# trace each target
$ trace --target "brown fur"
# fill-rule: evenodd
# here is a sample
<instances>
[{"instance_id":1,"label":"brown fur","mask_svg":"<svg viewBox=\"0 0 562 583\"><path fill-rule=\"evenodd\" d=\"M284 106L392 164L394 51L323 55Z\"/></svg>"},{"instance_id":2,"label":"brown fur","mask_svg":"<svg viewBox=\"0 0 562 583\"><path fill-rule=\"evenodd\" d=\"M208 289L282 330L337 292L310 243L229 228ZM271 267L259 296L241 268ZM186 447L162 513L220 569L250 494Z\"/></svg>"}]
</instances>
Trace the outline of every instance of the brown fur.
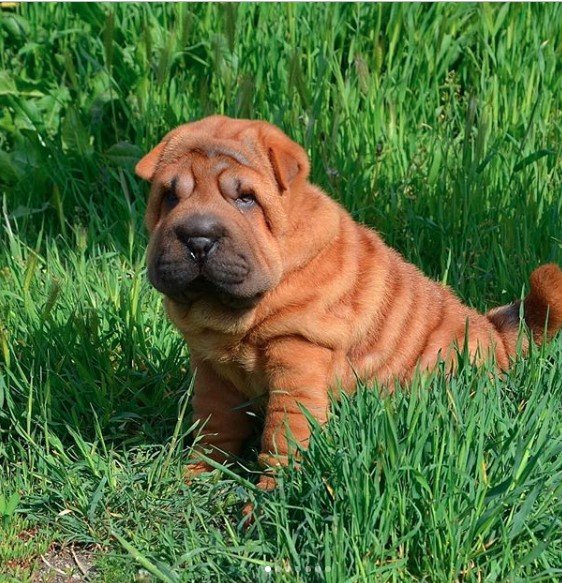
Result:
<instances>
[{"instance_id":1,"label":"brown fur","mask_svg":"<svg viewBox=\"0 0 562 583\"><path fill-rule=\"evenodd\" d=\"M507 369L515 353L519 324L519 303L499 308L484 316L464 305L448 288L429 279L384 243L376 232L354 222L348 213L308 180L309 165L305 152L276 128L266 123L215 116L174 130L136 166L140 176L153 182L146 220L150 233L149 270L164 256L181 267L186 258L172 231L178 223L198 212L213 212L228 228L217 273L243 254L249 282L237 283L225 292L166 297L167 312L190 346L193 369L196 373L193 407L195 418L205 422L200 448L210 448L212 456L221 461L237 454L253 429L253 418L247 414L249 409L262 407L266 414L260 461L265 468L283 462L292 450L285 427L299 443L306 445L310 430L300 407L305 406L320 422L326 421L329 390L354 391L357 377L391 386L394 380L409 381L417 367L430 371L441 359L454 366L456 346L464 346L466 329L470 354L479 362L493 354L500 369ZM562 271L555 265L544 265L531 275L531 292L524 302L526 321L538 343L562 327ZM230 201L229 185L236 179L249 183L260 205L250 213L240 212ZM173 210L162 210L162 184L169 184L173 176L186 186ZM264 476L260 485L271 488L271 481Z\"/></svg>"}]
</instances>

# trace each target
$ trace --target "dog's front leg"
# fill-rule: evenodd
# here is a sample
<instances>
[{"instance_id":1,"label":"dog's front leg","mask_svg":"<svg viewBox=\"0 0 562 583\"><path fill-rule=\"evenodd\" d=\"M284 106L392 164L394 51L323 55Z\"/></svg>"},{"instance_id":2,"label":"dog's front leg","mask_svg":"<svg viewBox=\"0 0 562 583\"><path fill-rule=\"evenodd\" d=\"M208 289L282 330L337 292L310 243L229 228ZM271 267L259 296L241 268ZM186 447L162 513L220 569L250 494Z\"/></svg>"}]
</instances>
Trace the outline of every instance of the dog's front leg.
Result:
<instances>
[{"instance_id":1,"label":"dog's front leg","mask_svg":"<svg viewBox=\"0 0 562 583\"><path fill-rule=\"evenodd\" d=\"M253 432L253 426L252 417L247 414L248 409L243 406L248 399L237 391L233 385L218 375L209 363L193 357L192 366L195 373L194 392L192 403L194 421L199 421L199 438L194 447L196 460L185 468L187 481L195 474L212 469L209 465L196 458L199 452L221 463L225 462L239 454L243 445Z\"/></svg>"},{"instance_id":2,"label":"dog's front leg","mask_svg":"<svg viewBox=\"0 0 562 583\"><path fill-rule=\"evenodd\" d=\"M264 428L262 436L261 452L258 459L260 466L265 470L261 477L258 486L268 491L276 485L273 475L275 466L285 465L289 455L295 451L295 446L307 446L310 435L310 427L302 409L308 410L313 417L321 423L327 421L328 409L328 391L332 365L333 355L331 350L312 344L301 338L287 337L271 342L267 352L269 387L269 395Z\"/></svg>"}]
</instances>

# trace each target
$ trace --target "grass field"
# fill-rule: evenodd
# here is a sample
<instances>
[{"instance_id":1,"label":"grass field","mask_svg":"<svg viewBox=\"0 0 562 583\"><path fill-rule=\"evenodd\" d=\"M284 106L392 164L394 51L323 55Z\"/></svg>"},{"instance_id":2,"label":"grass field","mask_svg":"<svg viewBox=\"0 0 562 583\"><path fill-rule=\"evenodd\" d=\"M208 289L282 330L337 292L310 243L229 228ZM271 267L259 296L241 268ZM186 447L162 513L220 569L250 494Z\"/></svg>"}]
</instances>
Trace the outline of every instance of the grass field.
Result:
<instances>
[{"instance_id":1,"label":"grass field","mask_svg":"<svg viewBox=\"0 0 562 583\"><path fill-rule=\"evenodd\" d=\"M190 454L189 352L163 315L160 296L147 284L144 265L145 234L142 223L147 188L132 172L135 161L172 126L213 113L268 119L305 146L311 156L313 180L429 275L450 285L468 303L482 310L521 297L534 266L551 260L562 264L562 5L545 5L317 5L189 4L104 5L95 3L24 5L0 11L0 187L2 198L0 242L0 581L65 580L60 572L90 568L90 581L329 581L524 581L562 579L562 340L536 350L504 379L465 364L450 383L439 373L385 399L363 387L355 397L335 405L331 424L316 431L300 471L288 467L273 495L255 493L255 453L250 449L243 466L212 472L188 487L182 484L182 464ZM260 518L248 532L239 525L241 505L255 498Z\"/></svg>"}]
</instances>

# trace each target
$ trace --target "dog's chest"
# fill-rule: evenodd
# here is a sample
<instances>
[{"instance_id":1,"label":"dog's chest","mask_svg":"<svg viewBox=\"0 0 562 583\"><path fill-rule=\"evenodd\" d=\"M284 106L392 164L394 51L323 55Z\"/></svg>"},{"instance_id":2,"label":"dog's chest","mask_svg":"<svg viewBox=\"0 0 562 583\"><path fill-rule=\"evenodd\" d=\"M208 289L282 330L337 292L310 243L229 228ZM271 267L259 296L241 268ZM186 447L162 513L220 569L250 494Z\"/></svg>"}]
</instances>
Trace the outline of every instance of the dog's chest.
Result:
<instances>
[{"instance_id":1,"label":"dog's chest","mask_svg":"<svg viewBox=\"0 0 562 583\"><path fill-rule=\"evenodd\" d=\"M259 348L248 343L242 342L226 335L215 334L208 332L197 337L188 339L188 344L200 354L204 355L205 360L210 363L218 375L233 384L238 391L249 399L260 397L267 393L267 383Z\"/></svg>"},{"instance_id":2,"label":"dog's chest","mask_svg":"<svg viewBox=\"0 0 562 583\"><path fill-rule=\"evenodd\" d=\"M263 396L267 393L267 382L265 377L265 373L260 364L259 352L255 347L244 345L240 345L215 355L218 357L212 360L213 366L218 374L233 384L239 392L245 396L250 400Z\"/></svg>"}]
</instances>

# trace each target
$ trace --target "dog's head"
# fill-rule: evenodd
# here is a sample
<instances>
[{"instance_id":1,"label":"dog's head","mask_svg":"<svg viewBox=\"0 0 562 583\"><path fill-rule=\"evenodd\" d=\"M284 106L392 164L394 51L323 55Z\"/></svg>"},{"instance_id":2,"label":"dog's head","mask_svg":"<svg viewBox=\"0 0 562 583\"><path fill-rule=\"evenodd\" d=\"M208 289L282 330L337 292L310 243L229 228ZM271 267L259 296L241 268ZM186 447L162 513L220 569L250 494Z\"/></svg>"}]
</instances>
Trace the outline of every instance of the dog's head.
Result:
<instances>
[{"instance_id":1,"label":"dog's head","mask_svg":"<svg viewBox=\"0 0 562 583\"><path fill-rule=\"evenodd\" d=\"M200 121L180 126L165 136L163 140L136 165L136 173L152 183L146 215L146 224L150 233L148 256L148 275L152 284L173 301L188 304L202 296L213 298L231 309L246 309L254 306L265 293L277 285L283 275L284 263L283 241L290 222L291 193L307 180L309 169L308 159L304 150L274 126L260 121L236 120L220 116L213 116Z\"/></svg>"}]
</instances>

